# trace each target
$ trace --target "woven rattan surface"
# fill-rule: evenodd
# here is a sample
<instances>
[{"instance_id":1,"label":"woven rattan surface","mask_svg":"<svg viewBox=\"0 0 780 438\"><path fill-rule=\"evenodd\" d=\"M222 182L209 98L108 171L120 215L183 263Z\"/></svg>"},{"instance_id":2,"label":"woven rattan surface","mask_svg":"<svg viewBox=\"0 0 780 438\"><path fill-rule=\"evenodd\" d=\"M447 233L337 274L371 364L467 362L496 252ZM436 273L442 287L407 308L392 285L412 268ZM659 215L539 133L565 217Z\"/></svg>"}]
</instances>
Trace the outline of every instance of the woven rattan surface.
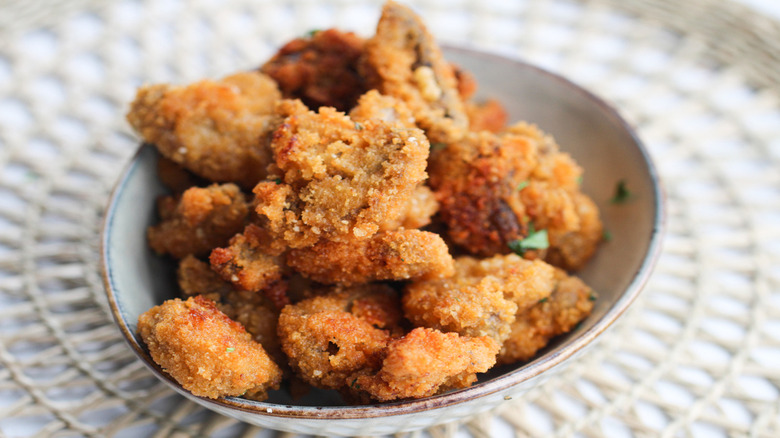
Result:
<instances>
[{"instance_id":1,"label":"woven rattan surface","mask_svg":"<svg viewBox=\"0 0 780 438\"><path fill-rule=\"evenodd\" d=\"M432 437L517 435L522 436L780 436L780 25L741 6L721 0L526 0L462 0L441 2L413 1L440 40L471 45L523 58L564 75L611 101L638 129L660 171L668 194L668 231L659 263L643 295L612 331L567 370L511 405L465 422L426 430ZM146 371L123 342L108 312L98 267L99 228L109 191L138 144L122 117L136 87L145 82L184 82L258 65L279 44L310 29L336 26L369 35L378 14L380 1L343 0L239 1L36 1L14 0L0 4L0 436L249 436L273 434L209 412L173 393Z\"/></svg>"}]
</instances>

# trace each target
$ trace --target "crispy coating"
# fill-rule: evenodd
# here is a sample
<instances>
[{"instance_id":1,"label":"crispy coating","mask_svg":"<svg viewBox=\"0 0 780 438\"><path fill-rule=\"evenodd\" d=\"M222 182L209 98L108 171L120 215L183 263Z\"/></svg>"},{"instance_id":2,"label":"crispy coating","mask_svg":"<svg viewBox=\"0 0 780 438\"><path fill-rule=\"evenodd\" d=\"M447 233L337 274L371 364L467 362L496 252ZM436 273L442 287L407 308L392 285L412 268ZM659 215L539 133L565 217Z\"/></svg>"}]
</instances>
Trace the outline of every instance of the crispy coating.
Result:
<instances>
[{"instance_id":1,"label":"crispy coating","mask_svg":"<svg viewBox=\"0 0 780 438\"><path fill-rule=\"evenodd\" d=\"M538 165L534 169L530 177L528 186L520 191L521 201L525 207L525 212L538 229L547 229L550 249L539 255L552 264L568 270L581 269L594 253L602 238L603 228L596 205L589 197L580 191L580 182L582 178L582 170L567 153L562 153L552 137L545 134L535 126L524 123L516 123L508 129L513 134L526 136L539 145Z\"/></svg>"},{"instance_id":2,"label":"crispy coating","mask_svg":"<svg viewBox=\"0 0 780 438\"><path fill-rule=\"evenodd\" d=\"M358 104L348 113L351 119L358 122L363 122L367 120L376 119L393 124L397 123L405 127L410 128L416 127L414 115L406 104L402 101L394 97L380 94L377 90L371 90L359 97Z\"/></svg>"},{"instance_id":3,"label":"crispy coating","mask_svg":"<svg viewBox=\"0 0 780 438\"><path fill-rule=\"evenodd\" d=\"M316 109L322 106L333 107L341 111L347 111L354 106L359 96L366 91L365 79L358 73L358 62L363 52L364 40L351 32L343 32L335 29L314 32L310 37L293 39L286 44L267 62L261 67L261 71L276 80L285 98L297 98L303 101L309 108Z\"/></svg>"},{"instance_id":4,"label":"crispy coating","mask_svg":"<svg viewBox=\"0 0 780 438\"><path fill-rule=\"evenodd\" d=\"M540 302L524 312L518 314L516 320L512 325L509 337L504 343L498 357L498 363L510 363L529 360L554 337L568 332L575 328L577 324L589 315L593 308L596 296L592 289L586 285L578 277L570 276L560 269L555 269L555 287L549 298Z\"/></svg>"},{"instance_id":5,"label":"crispy coating","mask_svg":"<svg viewBox=\"0 0 780 438\"><path fill-rule=\"evenodd\" d=\"M223 245L237 232L243 228L249 211L244 195L235 184L214 184L205 188L194 187L186 190L178 201L172 197L163 198L157 205L162 221L147 230L148 241L152 249L159 254L169 254L176 258L181 258L189 254L204 256L214 247Z\"/></svg>"},{"instance_id":6,"label":"crispy coating","mask_svg":"<svg viewBox=\"0 0 780 438\"><path fill-rule=\"evenodd\" d=\"M379 230L380 224L400 217L405 213L415 189L426 177L425 169L430 145L421 131L372 119L358 123L331 108L323 107L315 114L298 101L285 100L279 106L279 112L285 116L284 122L274 134L272 145L275 158L277 180L260 182L255 188L255 210L272 235L292 248L311 246L321 239L340 241L368 238Z\"/></svg>"},{"instance_id":7,"label":"crispy coating","mask_svg":"<svg viewBox=\"0 0 780 438\"><path fill-rule=\"evenodd\" d=\"M395 330L401 315L396 292L386 286L377 284L348 288L337 288L323 296L317 296L286 307L281 311L278 330L283 349L289 358L289 363L302 379L316 387L338 389L345 386L347 377L360 370L377 368L381 362L381 353L391 338L391 330Z\"/></svg>"},{"instance_id":8,"label":"crispy coating","mask_svg":"<svg viewBox=\"0 0 780 438\"><path fill-rule=\"evenodd\" d=\"M237 234L230 239L229 246L222 248L215 248L211 253L209 258L213 270L217 272L224 280L230 282L241 289L255 292L265 289L282 278L283 270L283 258L280 251L271 242L265 230L253 224L249 224L241 234Z\"/></svg>"},{"instance_id":9,"label":"crispy coating","mask_svg":"<svg viewBox=\"0 0 780 438\"><path fill-rule=\"evenodd\" d=\"M489 336L501 344L509 335L511 326L518 312L523 312L549 296L553 289L555 268L539 260L528 261L514 254L507 254L481 260L466 256L455 259L455 275L449 278L414 282L408 285L403 297L404 314L414 325L432 328L447 332L454 332L466 336Z\"/></svg>"},{"instance_id":10,"label":"crispy coating","mask_svg":"<svg viewBox=\"0 0 780 438\"><path fill-rule=\"evenodd\" d=\"M277 364L286 365L286 358L282 352L277 333L277 324L280 309L289 302L284 294L282 301L276 302L270 298L266 292L275 288L283 287L287 284L283 281L274 283L261 293L240 290L228 282L223 280L217 273L213 271L208 263L199 260L192 256L188 256L180 261L177 273L178 282L184 298L200 295L217 303L217 307L231 319L240 323L252 336L255 341L260 343Z\"/></svg>"},{"instance_id":11,"label":"crispy coating","mask_svg":"<svg viewBox=\"0 0 780 438\"><path fill-rule=\"evenodd\" d=\"M449 142L459 139L468 128L468 120L458 88L458 82L453 67L443 59L441 51L419 17L410 8L389 0L384 6L375 34L366 44L364 65L370 88L374 88L383 94L394 96L405 102L414 114L417 124L425 130L431 142Z\"/></svg>"},{"instance_id":12,"label":"crispy coating","mask_svg":"<svg viewBox=\"0 0 780 438\"><path fill-rule=\"evenodd\" d=\"M414 229L423 227L429 225L432 221L432 217L438 212L439 204L432 190L427 185L419 185L414 190L401 217L395 220L389 220L384 222L381 226L381 230L394 230L400 228Z\"/></svg>"},{"instance_id":13,"label":"crispy coating","mask_svg":"<svg viewBox=\"0 0 780 438\"><path fill-rule=\"evenodd\" d=\"M197 186L207 186L209 182L195 175L182 167L175 162L162 156L158 159L157 168L157 174L162 184L175 194L179 194L192 187Z\"/></svg>"},{"instance_id":14,"label":"crispy coating","mask_svg":"<svg viewBox=\"0 0 780 438\"><path fill-rule=\"evenodd\" d=\"M187 255L179 261L179 265L177 271L177 278L178 284L184 298L199 295L204 295L214 301L218 301L224 296L235 290L234 286L230 283L223 280L216 272L212 270L209 264L200 260L192 255Z\"/></svg>"},{"instance_id":15,"label":"crispy coating","mask_svg":"<svg viewBox=\"0 0 780 438\"><path fill-rule=\"evenodd\" d=\"M496 341L489 337L462 337L455 333L445 333L425 328L416 328L403 337L390 341L384 353L381 368L375 375L357 374L352 377L349 388L354 391L365 391L371 398L381 401L427 397L446 390L467 387L476 381L476 373L486 372L495 362L495 358L500 346Z\"/></svg>"},{"instance_id":16,"label":"crispy coating","mask_svg":"<svg viewBox=\"0 0 780 438\"><path fill-rule=\"evenodd\" d=\"M456 244L473 254L486 256L509 252L509 243L527 236L532 224L536 230L547 230L550 249L546 251L528 251L525 256L544 258L558 266L568 269L579 269L591 256L601 238L602 225L595 204L578 189L582 171L568 154L561 153L553 139L531 125L518 122L499 136L489 132L471 133L461 141L450 144L444 149L433 153L429 170L431 176L430 183L440 201L440 215L446 225L449 238Z\"/></svg>"},{"instance_id":17,"label":"crispy coating","mask_svg":"<svg viewBox=\"0 0 780 438\"><path fill-rule=\"evenodd\" d=\"M274 106L281 96L272 78L256 72L247 72L229 76L218 82L206 80L183 87L162 84L142 87L138 92L126 119L146 142L155 144L162 155L181 165L199 176L215 182L234 182L248 189L266 176L266 168L270 161L267 136L275 127L278 120L274 115Z\"/></svg>"},{"instance_id":18,"label":"crispy coating","mask_svg":"<svg viewBox=\"0 0 780 438\"><path fill-rule=\"evenodd\" d=\"M434 152L429 166L430 184L436 194L440 204L439 212L442 220L447 226L447 234L452 241L473 254L485 256L509 252L508 243L525 235L527 224L524 205L520 201L517 188L523 181L527 181L537 162L536 143L524 136L510 134L499 136L484 131L477 133L470 133L460 141L449 144L446 148Z\"/></svg>"},{"instance_id":19,"label":"crispy coating","mask_svg":"<svg viewBox=\"0 0 780 438\"><path fill-rule=\"evenodd\" d=\"M490 99L479 103L470 101L465 103L466 112L469 120L469 129L472 131L481 131L486 130L494 133L498 133L506 128L508 117L508 113L504 106L496 99Z\"/></svg>"},{"instance_id":20,"label":"crispy coating","mask_svg":"<svg viewBox=\"0 0 780 438\"><path fill-rule=\"evenodd\" d=\"M414 116L404 102L390 96L385 96L375 90L371 90L360 97L358 104L349 113L351 119L361 123L371 119L377 119L390 123L397 123L409 128L416 127ZM401 227L408 228L420 228L431 223L431 218L438 210L438 203L429 187L421 184L416 187L401 217L388 219L379 228L383 230L394 230Z\"/></svg>"},{"instance_id":21,"label":"crispy coating","mask_svg":"<svg viewBox=\"0 0 780 438\"><path fill-rule=\"evenodd\" d=\"M266 353L261 345L255 342L242 326L219 311L213 302L203 297L194 297L183 301L179 299L170 300L149 310L139 317L138 332L148 347L152 357L161 367L184 387L195 395L212 398L246 395L261 400L267 390L278 388L281 378L281 371Z\"/></svg>"},{"instance_id":22,"label":"crispy coating","mask_svg":"<svg viewBox=\"0 0 780 438\"><path fill-rule=\"evenodd\" d=\"M350 285L382 280L402 280L418 278L439 278L453 275L453 260L448 251L448 247L438 234L413 229L396 231L380 232L368 239L343 242L322 241L310 247L291 250L287 258L288 265L306 277L321 283Z\"/></svg>"}]
</instances>

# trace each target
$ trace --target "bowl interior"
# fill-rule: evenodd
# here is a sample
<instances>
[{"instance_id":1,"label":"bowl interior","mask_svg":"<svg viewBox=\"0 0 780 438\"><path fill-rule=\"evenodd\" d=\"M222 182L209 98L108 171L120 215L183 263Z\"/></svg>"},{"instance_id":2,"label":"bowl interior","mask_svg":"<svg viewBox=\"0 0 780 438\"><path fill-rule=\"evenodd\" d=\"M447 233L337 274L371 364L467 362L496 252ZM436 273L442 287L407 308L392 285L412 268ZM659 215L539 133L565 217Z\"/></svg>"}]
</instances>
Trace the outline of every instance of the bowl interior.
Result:
<instances>
[{"instance_id":1,"label":"bowl interior","mask_svg":"<svg viewBox=\"0 0 780 438\"><path fill-rule=\"evenodd\" d=\"M583 189L599 206L605 226L613 238L603 244L586 268L577 273L598 292L599 298L591 316L574 331L555 340L531 362L500 368L489 373L471 388L434 397L446 405L448 398L463 400L463 392L471 399L523 382L560 363L590 342L613 322L636 296L647 277L658 251L663 220L662 197L654 169L640 143L626 123L607 105L594 96L562 78L522 62L466 49L447 48L444 55L452 62L473 73L479 83L479 96L498 98L509 109L510 121L525 120L534 123L557 140L563 150L571 154L584 169ZM166 192L156 176L157 152L152 146L143 146L127 168L114 191L106 216L103 239L103 256L104 278L114 316L132 348L155 373L177 390L184 391L152 362L136 334L137 317L153 306L177 296L174 262L153 253L146 244L146 228L156 222L155 199ZM274 406L276 415L283 415L287 410L301 416L300 406L340 406L341 399L330 392L315 391L302 400L292 401L285 390L272 392L270 399L263 403L234 399L207 402L263 412L267 406ZM616 205L610 203L617 184L622 179L633 195L628 203ZM392 414L394 408L407 408L427 401L414 401L385 405L385 413Z\"/></svg>"}]
</instances>

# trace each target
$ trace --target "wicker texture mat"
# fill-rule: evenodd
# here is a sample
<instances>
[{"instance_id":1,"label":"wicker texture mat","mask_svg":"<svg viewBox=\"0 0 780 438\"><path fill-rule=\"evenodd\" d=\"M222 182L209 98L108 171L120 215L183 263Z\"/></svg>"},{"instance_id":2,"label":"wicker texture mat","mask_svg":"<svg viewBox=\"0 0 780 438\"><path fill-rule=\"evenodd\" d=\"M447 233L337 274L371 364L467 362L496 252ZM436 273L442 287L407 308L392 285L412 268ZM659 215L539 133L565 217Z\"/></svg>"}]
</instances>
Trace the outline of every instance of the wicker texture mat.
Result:
<instances>
[{"instance_id":1,"label":"wicker texture mat","mask_svg":"<svg viewBox=\"0 0 780 438\"><path fill-rule=\"evenodd\" d=\"M465 423L440 426L425 432L434 437L515 435L524 436L780 436L780 25L738 6L720 0L574 0L412 2L441 41L471 45L520 57L567 76L612 102L638 129L658 166L668 194L668 232L660 261L645 292L611 332L567 370L515 403ZM122 117L136 87L145 82L185 82L251 67L268 57L279 44L310 29L336 26L370 35L380 7L380 1L113 1L15 1L0 4L0 436L249 436L273 434L209 412L172 393L143 368L122 341L107 309L98 268L98 231L109 191L138 144Z\"/></svg>"}]
</instances>

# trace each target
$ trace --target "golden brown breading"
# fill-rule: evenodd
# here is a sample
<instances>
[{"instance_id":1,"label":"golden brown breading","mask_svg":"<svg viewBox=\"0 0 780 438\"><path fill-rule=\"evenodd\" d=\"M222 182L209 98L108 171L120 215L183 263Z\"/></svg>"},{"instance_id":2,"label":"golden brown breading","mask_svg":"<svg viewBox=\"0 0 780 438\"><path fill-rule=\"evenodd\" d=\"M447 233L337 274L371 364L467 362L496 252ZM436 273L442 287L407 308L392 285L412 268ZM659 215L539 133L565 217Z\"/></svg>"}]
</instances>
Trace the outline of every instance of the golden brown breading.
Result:
<instances>
[{"instance_id":1,"label":"golden brown breading","mask_svg":"<svg viewBox=\"0 0 780 438\"><path fill-rule=\"evenodd\" d=\"M500 255L488 259L480 260L470 257L459 257L455 262L455 275L449 278L414 282L407 286L403 299L404 315L416 326L422 326L467 336L489 336L501 344L509 335L510 325L518 312L523 312L551 294L553 289L555 268L539 260L531 261L525 260L514 254Z\"/></svg>"},{"instance_id":2,"label":"golden brown breading","mask_svg":"<svg viewBox=\"0 0 780 438\"><path fill-rule=\"evenodd\" d=\"M354 106L359 96L366 91L365 81L358 71L358 61L363 53L364 40L351 32L343 32L335 29L314 32L310 37L293 39L286 44L267 62L261 67L261 71L276 80L285 98L299 98L310 108L316 109L322 106L330 106L342 111L347 111Z\"/></svg>"},{"instance_id":3,"label":"golden brown breading","mask_svg":"<svg viewBox=\"0 0 780 438\"><path fill-rule=\"evenodd\" d=\"M311 246L321 239L340 241L368 238L379 230L381 223L398 218L404 214L415 189L425 178L429 144L422 131L403 127L373 119L357 122L331 108L323 107L316 113L310 111L299 101L285 100L279 106L280 113L286 117L282 125L274 134L272 145L276 163L275 174L278 180L261 182L255 188L255 210L273 236L293 248Z\"/></svg>"},{"instance_id":4,"label":"golden brown breading","mask_svg":"<svg viewBox=\"0 0 780 438\"><path fill-rule=\"evenodd\" d=\"M288 355L290 364L300 377L315 387L337 389L345 385L347 377L360 370L377 368L381 361L381 352L391 338L390 330L396 330L400 314L399 305L397 294L387 286L377 284L348 288L337 288L323 296L317 296L286 307L281 311L278 330L284 352Z\"/></svg>"},{"instance_id":5,"label":"golden brown breading","mask_svg":"<svg viewBox=\"0 0 780 438\"><path fill-rule=\"evenodd\" d=\"M402 101L394 97L380 94L377 90L371 90L359 97L358 103L349 113L350 118L357 122L362 122L372 119L376 119L393 124L397 123L405 127L410 128L416 127L414 115L406 104Z\"/></svg>"},{"instance_id":6,"label":"golden brown breading","mask_svg":"<svg viewBox=\"0 0 780 438\"><path fill-rule=\"evenodd\" d=\"M567 269L578 269L590 258L601 238L601 224L596 207L589 198L580 192L579 183L582 172L568 154L561 153L555 141L530 124L518 123L499 136L488 132L471 133L461 141L450 144L432 155L430 168L430 183L440 202L440 215L447 228L448 235L453 242L473 254L486 256L509 252L509 243L528 236L532 224L537 231L546 229L550 250L528 251L525 256L529 258L550 256L547 260Z\"/></svg>"},{"instance_id":7,"label":"golden brown breading","mask_svg":"<svg viewBox=\"0 0 780 438\"><path fill-rule=\"evenodd\" d=\"M518 123L508 128L511 133L527 136L540 145L538 165L534 168L527 187L521 191L521 200L531 221L535 224L537 229L547 229L550 248L547 252L539 255L555 265L568 270L579 270L594 253L602 238L603 228L597 207L589 197L581 193L579 187L582 176L582 170L568 154L561 153L553 138L545 134L535 126L524 123Z\"/></svg>"},{"instance_id":8,"label":"golden brown breading","mask_svg":"<svg viewBox=\"0 0 780 438\"><path fill-rule=\"evenodd\" d=\"M398 123L409 128L415 128L415 119L408 107L401 101L393 97L382 95L375 90L371 90L360 97L358 104L350 111L349 115L352 120L362 123L370 119L377 119L390 123ZM396 219L386 221L380 225L380 230L394 230L401 227L408 228L420 228L429 224L433 215L438 211L438 203L429 187L421 184L416 187L402 216Z\"/></svg>"},{"instance_id":9,"label":"golden brown breading","mask_svg":"<svg viewBox=\"0 0 780 438\"><path fill-rule=\"evenodd\" d=\"M243 228L249 211L244 195L235 184L214 184L205 188L194 187L186 190L178 201L172 197L163 198L157 205L162 221L147 230L148 241L152 249L159 254L169 254L178 259L190 254L201 256L207 255L213 247L224 245L237 232Z\"/></svg>"},{"instance_id":10,"label":"golden brown breading","mask_svg":"<svg viewBox=\"0 0 780 438\"><path fill-rule=\"evenodd\" d=\"M306 277L322 283L351 285L380 280L401 280L419 278L439 278L453 275L453 261L446 244L438 234L413 229L381 232L367 239L342 242L322 241L310 247L291 250L287 258L288 265Z\"/></svg>"},{"instance_id":11,"label":"golden brown breading","mask_svg":"<svg viewBox=\"0 0 780 438\"><path fill-rule=\"evenodd\" d=\"M431 142L449 142L459 139L468 128L468 120L458 89L458 84L453 67L443 59L439 48L421 20L412 10L393 1L387 1L384 6L376 31L376 35L367 41L365 50L364 71L370 86L383 94L394 96L405 102L414 114L417 124L425 130Z\"/></svg>"},{"instance_id":12,"label":"golden brown breading","mask_svg":"<svg viewBox=\"0 0 780 438\"><path fill-rule=\"evenodd\" d=\"M214 248L209 257L212 269L218 273L224 280L230 282L241 289L255 292L265 289L282 278L284 263L281 256L281 252L263 229L253 224L248 224L241 234L237 234L230 239L229 246L222 248Z\"/></svg>"},{"instance_id":13,"label":"golden brown breading","mask_svg":"<svg viewBox=\"0 0 780 438\"><path fill-rule=\"evenodd\" d=\"M281 378L281 371L266 353L261 345L255 342L242 326L219 311L213 302L203 297L195 297L182 301L178 299L170 300L149 310L139 317L138 332L148 348L153 359L184 388L198 396L213 398L245 395L261 400L267 390L278 388Z\"/></svg>"},{"instance_id":14,"label":"golden brown breading","mask_svg":"<svg viewBox=\"0 0 780 438\"><path fill-rule=\"evenodd\" d=\"M495 358L500 347L498 343L489 337L472 338L459 336L455 333L443 333L432 329L416 328L403 337L390 341L384 353L381 368L376 374L357 373L351 377L349 390L365 392L378 401L388 401L402 399L427 397L446 390L467 387L476 381L476 373L486 372L495 362Z\"/></svg>"},{"instance_id":15,"label":"golden brown breading","mask_svg":"<svg viewBox=\"0 0 780 438\"><path fill-rule=\"evenodd\" d=\"M199 260L192 256L188 256L180 261L178 272L178 282L184 298L200 295L217 303L217 307L231 319L240 323L277 363L285 368L287 360L282 352L277 333L277 323L280 309L289 302L282 291L282 300L276 303L268 296L273 289L287 286L284 281L274 283L260 293L240 290L230 283L223 280L217 273L213 271L208 263Z\"/></svg>"},{"instance_id":16,"label":"golden brown breading","mask_svg":"<svg viewBox=\"0 0 780 438\"><path fill-rule=\"evenodd\" d=\"M183 298L187 298L191 296L202 295L206 296L214 301L218 301L222 297L235 290L234 286L230 283L225 281L214 271L213 271L208 263L202 261L191 255L188 255L179 261L179 265L177 271L177 279Z\"/></svg>"},{"instance_id":17,"label":"golden brown breading","mask_svg":"<svg viewBox=\"0 0 780 438\"><path fill-rule=\"evenodd\" d=\"M592 289L583 283L579 278L567 275L565 271L556 268L555 277L555 288L548 300L543 300L523 313L518 314L516 320L512 325L509 338L504 342L498 357L498 363L510 363L529 360L554 337L570 331L592 311L596 297Z\"/></svg>"},{"instance_id":18,"label":"golden brown breading","mask_svg":"<svg viewBox=\"0 0 780 438\"><path fill-rule=\"evenodd\" d=\"M473 254L487 256L509 252L508 243L525 235L527 224L525 209L518 196L518 187L523 181L527 181L536 164L536 143L523 136L510 134L499 136L484 131L477 133L470 133L460 141L449 144L446 148L433 152L429 166L430 184L436 194L440 204L439 213L443 222L447 225L447 234L453 242Z\"/></svg>"},{"instance_id":19,"label":"golden brown breading","mask_svg":"<svg viewBox=\"0 0 780 438\"><path fill-rule=\"evenodd\" d=\"M469 121L469 129L472 131L481 131L486 130L495 133L505 130L508 119L508 113L504 106L497 100L493 99L489 99L481 103L471 102L466 102L465 106Z\"/></svg>"},{"instance_id":20,"label":"golden brown breading","mask_svg":"<svg viewBox=\"0 0 780 438\"><path fill-rule=\"evenodd\" d=\"M173 161L163 156L160 156L157 165L157 174L163 185L169 189L175 194L179 194L192 187L199 186L204 186L208 185L208 181L195 175L182 167Z\"/></svg>"},{"instance_id":21,"label":"golden brown breading","mask_svg":"<svg viewBox=\"0 0 780 438\"><path fill-rule=\"evenodd\" d=\"M427 185L418 185L415 189L408 203L404 213L400 218L394 221L387 221L381 225L381 230L394 230L400 228L414 229L424 227L431 223L433 217L437 212L439 208L439 204L432 190Z\"/></svg>"},{"instance_id":22,"label":"golden brown breading","mask_svg":"<svg viewBox=\"0 0 780 438\"><path fill-rule=\"evenodd\" d=\"M266 176L266 168L270 161L267 136L276 126L278 119L273 115L276 102L281 98L275 83L271 78L254 71L229 76L218 82L206 80L183 87L164 85L145 86L139 90L127 116L129 122L145 141L156 145L161 154L196 174L213 182L235 182L248 190Z\"/></svg>"}]
</instances>

